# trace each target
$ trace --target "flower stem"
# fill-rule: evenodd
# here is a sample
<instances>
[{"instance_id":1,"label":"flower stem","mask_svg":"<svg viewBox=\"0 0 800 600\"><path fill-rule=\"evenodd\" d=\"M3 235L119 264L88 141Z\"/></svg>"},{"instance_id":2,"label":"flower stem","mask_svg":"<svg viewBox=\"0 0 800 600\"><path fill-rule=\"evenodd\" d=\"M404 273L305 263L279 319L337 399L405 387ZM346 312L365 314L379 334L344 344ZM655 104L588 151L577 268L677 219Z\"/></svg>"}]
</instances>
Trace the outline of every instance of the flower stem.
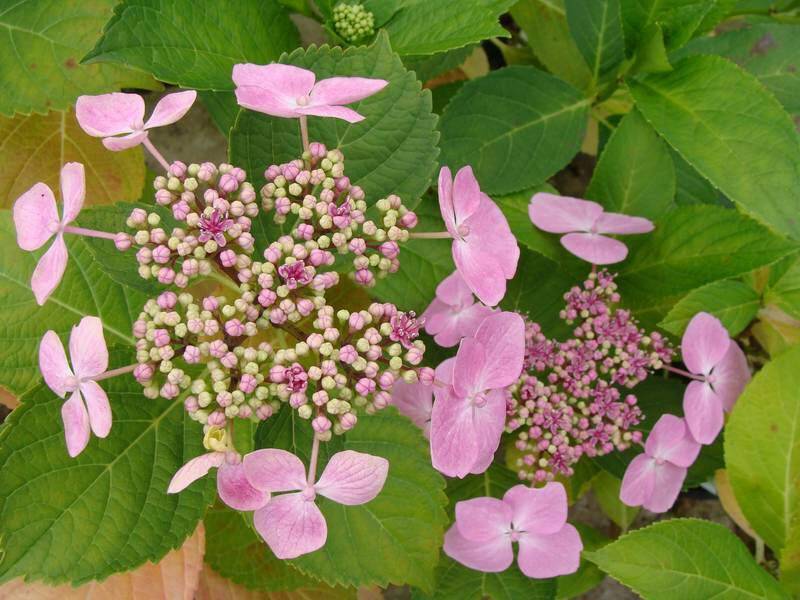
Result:
<instances>
[{"instance_id":1,"label":"flower stem","mask_svg":"<svg viewBox=\"0 0 800 600\"><path fill-rule=\"evenodd\" d=\"M441 232L418 232L410 233L409 236L410 238L425 239L447 239L453 237L450 233L446 231Z\"/></svg>"},{"instance_id":2,"label":"flower stem","mask_svg":"<svg viewBox=\"0 0 800 600\"><path fill-rule=\"evenodd\" d=\"M309 486L312 486L314 484L316 476L316 470L318 458L319 446L320 441L317 435L315 433L313 441L309 466L308 477L307 481Z\"/></svg>"},{"instance_id":3,"label":"flower stem","mask_svg":"<svg viewBox=\"0 0 800 600\"><path fill-rule=\"evenodd\" d=\"M765 547L764 540L757 536L756 535L755 542L755 559L756 563L760 565L764 563L765 553Z\"/></svg>"},{"instance_id":4,"label":"flower stem","mask_svg":"<svg viewBox=\"0 0 800 600\"><path fill-rule=\"evenodd\" d=\"M169 170L169 164L163 156L155 147L149 139L149 137L145 137L143 141L144 146L156 160L160 163L163 168L167 171Z\"/></svg>"},{"instance_id":5,"label":"flower stem","mask_svg":"<svg viewBox=\"0 0 800 600\"><path fill-rule=\"evenodd\" d=\"M63 228L64 232L88 237L92 237L106 239L114 241L116 237L116 234L68 225Z\"/></svg>"},{"instance_id":6,"label":"flower stem","mask_svg":"<svg viewBox=\"0 0 800 600\"><path fill-rule=\"evenodd\" d=\"M93 381L98 381L110 378L127 373L132 372L138 365L138 363L136 364L129 365L115 369L109 370L96 376L91 378Z\"/></svg>"},{"instance_id":7,"label":"flower stem","mask_svg":"<svg viewBox=\"0 0 800 600\"><path fill-rule=\"evenodd\" d=\"M304 153L309 150L309 141L307 121L307 116L303 115L299 117L299 122L303 148Z\"/></svg>"},{"instance_id":8,"label":"flower stem","mask_svg":"<svg viewBox=\"0 0 800 600\"><path fill-rule=\"evenodd\" d=\"M699 381L706 381L703 377L693 374L685 370L678 368L666 364L662 366L665 370L691 379Z\"/></svg>"}]
</instances>

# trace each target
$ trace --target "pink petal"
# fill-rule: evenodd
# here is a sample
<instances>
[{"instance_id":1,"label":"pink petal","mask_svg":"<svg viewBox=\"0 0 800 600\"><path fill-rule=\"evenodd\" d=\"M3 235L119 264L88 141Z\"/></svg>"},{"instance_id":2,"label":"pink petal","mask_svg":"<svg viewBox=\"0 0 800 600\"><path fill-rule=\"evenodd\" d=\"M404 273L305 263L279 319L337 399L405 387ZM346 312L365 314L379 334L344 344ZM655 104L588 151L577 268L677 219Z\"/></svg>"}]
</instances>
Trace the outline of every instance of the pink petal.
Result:
<instances>
[{"instance_id":1,"label":"pink petal","mask_svg":"<svg viewBox=\"0 0 800 600\"><path fill-rule=\"evenodd\" d=\"M78 215L83 205L85 196L85 177L83 164L75 162L65 163L61 170L60 177L61 193L63 205L63 217L61 221L64 225L68 224L74 220Z\"/></svg>"},{"instance_id":2,"label":"pink petal","mask_svg":"<svg viewBox=\"0 0 800 600\"><path fill-rule=\"evenodd\" d=\"M82 394L88 410L89 421L92 431L97 437L104 438L108 436L112 425L112 413L106 393L96 381L90 381L81 382L79 388Z\"/></svg>"},{"instance_id":3,"label":"pink petal","mask_svg":"<svg viewBox=\"0 0 800 600\"><path fill-rule=\"evenodd\" d=\"M425 329L429 334L433 335L449 326L453 313L452 306L435 297L430 304L422 314Z\"/></svg>"},{"instance_id":4,"label":"pink petal","mask_svg":"<svg viewBox=\"0 0 800 600\"><path fill-rule=\"evenodd\" d=\"M529 205L529 216L534 225L540 229L552 233L566 233L580 231L590 231L599 217L604 213L601 205L595 202L575 198L540 192L533 196Z\"/></svg>"},{"instance_id":5,"label":"pink petal","mask_svg":"<svg viewBox=\"0 0 800 600\"><path fill-rule=\"evenodd\" d=\"M436 304L441 302L435 299L429 308L430 312L426 311L424 315L426 332L434 335L434 339L439 346L450 347L457 345L464 337L473 337L478 328L484 319L493 313L492 309L481 304L477 303L457 311L442 303L442 309Z\"/></svg>"},{"instance_id":6,"label":"pink petal","mask_svg":"<svg viewBox=\"0 0 800 600\"><path fill-rule=\"evenodd\" d=\"M643 507L652 512L658 513L667 511L673 506L680 492L687 473L687 469L679 467L667 462L654 468L654 476L653 491L650 497L643 502Z\"/></svg>"},{"instance_id":7,"label":"pink petal","mask_svg":"<svg viewBox=\"0 0 800 600\"><path fill-rule=\"evenodd\" d=\"M726 329L717 318L706 312L700 312L691 319L684 333L681 343L681 349L683 361L692 373L707 375L716 364L720 362L725 355L731 342Z\"/></svg>"},{"instance_id":8,"label":"pink petal","mask_svg":"<svg viewBox=\"0 0 800 600\"><path fill-rule=\"evenodd\" d=\"M73 374L69 366L63 345L57 334L50 329L44 334L39 347L39 368L48 387L61 398L75 385L71 381Z\"/></svg>"},{"instance_id":9,"label":"pink petal","mask_svg":"<svg viewBox=\"0 0 800 600\"><path fill-rule=\"evenodd\" d=\"M486 385L484 372L487 353L483 344L475 338L464 338L460 343L456 357L453 374L453 387L456 395L460 397L465 398L484 391L490 386Z\"/></svg>"},{"instance_id":10,"label":"pink petal","mask_svg":"<svg viewBox=\"0 0 800 600\"><path fill-rule=\"evenodd\" d=\"M505 216L493 200L485 194L481 194L481 202L478 210L464 223L470 231L466 238L470 245L481 247L486 254L492 257L499 266L503 275L507 279L512 279L516 272L520 251L515 237L512 232Z\"/></svg>"},{"instance_id":11,"label":"pink petal","mask_svg":"<svg viewBox=\"0 0 800 600\"><path fill-rule=\"evenodd\" d=\"M510 529L512 518L512 511L510 506L502 500L489 497L479 497L457 503L455 507L456 525L461 536L468 540L475 542L487 542L502 536Z\"/></svg>"},{"instance_id":12,"label":"pink petal","mask_svg":"<svg viewBox=\"0 0 800 600\"><path fill-rule=\"evenodd\" d=\"M483 344L486 355L482 370L484 383L487 388L500 388L508 386L515 382L520 376L523 366L525 351L525 324L521 316L516 313L504 311L495 313L486 317L481 323L475 334L475 339Z\"/></svg>"},{"instance_id":13,"label":"pink petal","mask_svg":"<svg viewBox=\"0 0 800 600\"><path fill-rule=\"evenodd\" d=\"M648 219L641 217L630 216L618 213L602 213L595 223L594 229L597 233L616 234L638 234L650 232L654 229L653 223Z\"/></svg>"},{"instance_id":14,"label":"pink petal","mask_svg":"<svg viewBox=\"0 0 800 600\"><path fill-rule=\"evenodd\" d=\"M224 463L225 457L225 452L210 452L191 459L176 472L170 482L167 493L172 494L180 492L194 482L207 474L211 468L218 468Z\"/></svg>"},{"instance_id":15,"label":"pink petal","mask_svg":"<svg viewBox=\"0 0 800 600\"><path fill-rule=\"evenodd\" d=\"M274 64L264 65L238 64L233 66L233 80L237 87L235 91L238 103L243 107L279 117L297 117L297 98L309 96L314 84L316 75L311 71L290 65Z\"/></svg>"},{"instance_id":16,"label":"pink petal","mask_svg":"<svg viewBox=\"0 0 800 600\"><path fill-rule=\"evenodd\" d=\"M223 461L217 472L217 488L220 499L231 508L242 511L254 511L264 506L270 500L270 493L255 489L247 479L242 463L232 464Z\"/></svg>"},{"instance_id":17,"label":"pink petal","mask_svg":"<svg viewBox=\"0 0 800 600\"><path fill-rule=\"evenodd\" d=\"M433 467L449 476L462 478L468 474L478 457L481 444L476 435L473 412L474 410L469 401L459 398L453 394L437 390L431 418L431 454Z\"/></svg>"},{"instance_id":18,"label":"pink petal","mask_svg":"<svg viewBox=\"0 0 800 600\"><path fill-rule=\"evenodd\" d=\"M138 131L127 135L116 137L109 137L103 138L102 143L108 150L115 151L122 151L139 145L149 134L145 131Z\"/></svg>"},{"instance_id":19,"label":"pink petal","mask_svg":"<svg viewBox=\"0 0 800 600\"><path fill-rule=\"evenodd\" d=\"M332 456L315 486L315 490L322 495L343 505L359 505L369 502L379 494L383 487L388 473L389 463L385 458L349 450L339 452Z\"/></svg>"},{"instance_id":20,"label":"pink petal","mask_svg":"<svg viewBox=\"0 0 800 600\"><path fill-rule=\"evenodd\" d=\"M683 408L687 425L692 437L701 444L711 444L720 432L724 422L723 403L721 399L706 382L692 381L688 386L685 392L683 402Z\"/></svg>"},{"instance_id":21,"label":"pink petal","mask_svg":"<svg viewBox=\"0 0 800 600\"><path fill-rule=\"evenodd\" d=\"M291 559L314 551L324 546L327 536L327 526L323 515L313 500L305 500L301 493L292 493L274 497L263 507L257 510L254 515L254 526L278 559Z\"/></svg>"},{"instance_id":22,"label":"pink petal","mask_svg":"<svg viewBox=\"0 0 800 600\"><path fill-rule=\"evenodd\" d=\"M541 579L549 578L573 573L577 571L580 561L580 555L583 545L576 529L571 524L566 524L558 531L549 535L533 534L523 534L519 541L518 564L522 572L529 577Z\"/></svg>"},{"instance_id":23,"label":"pink petal","mask_svg":"<svg viewBox=\"0 0 800 600\"><path fill-rule=\"evenodd\" d=\"M356 123L362 121L365 117L356 111L346 107L340 106L312 106L298 107L295 112L299 115L304 115L336 118L344 120L350 123Z\"/></svg>"},{"instance_id":24,"label":"pink petal","mask_svg":"<svg viewBox=\"0 0 800 600\"><path fill-rule=\"evenodd\" d=\"M378 92L388 85L388 81L379 79L356 77L332 77L319 81L310 92L310 106L326 105L330 106L347 104L361 100Z\"/></svg>"},{"instance_id":25,"label":"pink petal","mask_svg":"<svg viewBox=\"0 0 800 600\"><path fill-rule=\"evenodd\" d=\"M433 401L433 393L432 386L427 386L418 382L409 384L400 379L392 387L391 403L397 408L400 413L406 416L416 425L422 429L427 429L430 423Z\"/></svg>"},{"instance_id":26,"label":"pink petal","mask_svg":"<svg viewBox=\"0 0 800 600\"><path fill-rule=\"evenodd\" d=\"M474 304L474 299L471 290L457 270L455 270L438 284L436 290L436 298L449 306L458 307L465 307Z\"/></svg>"},{"instance_id":27,"label":"pink petal","mask_svg":"<svg viewBox=\"0 0 800 600\"><path fill-rule=\"evenodd\" d=\"M506 278L503 273L503 266L490 253L486 252L486 246L479 243L471 243L457 239L452 244L452 254L457 269L479 300L488 306L495 306L502 300L506 291Z\"/></svg>"},{"instance_id":28,"label":"pink petal","mask_svg":"<svg viewBox=\"0 0 800 600\"><path fill-rule=\"evenodd\" d=\"M656 480L656 475L655 471L657 467L655 459L654 459L643 452L632 459L627 468L623 477L620 493L620 500L628 506L640 506L649 501L653 493Z\"/></svg>"},{"instance_id":29,"label":"pink petal","mask_svg":"<svg viewBox=\"0 0 800 600\"><path fill-rule=\"evenodd\" d=\"M83 402L80 391L76 390L62 406L61 411L62 419L64 427L66 444L69 456L74 457L78 455L84 450L88 443L90 435L89 417Z\"/></svg>"},{"instance_id":30,"label":"pink petal","mask_svg":"<svg viewBox=\"0 0 800 600\"><path fill-rule=\"evenodd\" d=\"M17 234L17 242L21 249L29 251L38 249L49 239L53 236L55 229L60 224L55 200L52 190L45 183L36 183L16 200L13 207L13 217Z\"/></svg>"},{"instance_id":31,"label":"pink petal","mask_svg":"<svg viewBox=\"0 0 800 600\"><path fill-rule=\"evenodd\" d=\"M475 416L476 420L476 433L479 444L478 454L470 470L471 474L481 474L489 467L499 446L501 438L505 425L506 408L507 404L505 390L490 390L486 395L486 404L481 408L476 410Z\"/></svg>"},{"instance_id":32,"label":"pink petal","mask_svg":"<svg viewBox=\"0 0 800 600\"><path fill-rule=\"evenodd\" d=\"M161 98L155 107L150 117L144 125L145 129L163 126L174 123L183 117L188 111L196 100L197 92L193 90L186 91L168 94Z\"/></svg>"},{"instance_id":33,"label":"pink petal","mask_svg":"<svg viewBox=\"0 0 800 600\"><path fill-rule=\"evenodd\" d=\"M567 496L563 485L558 482L549 482L542 488L532 488L526 485L517 485L511 488L505 494L502 501L512 508L512 519L515 529L542 535L554 534L560 531L566 522L567 516Z\"/></svg>"},{"instance_id":34,"label":"pink petal","mask_svg":"<svg viewBox=\"0 0 800 600\"><path fill-rule=\"evenodd\" d=\"M485 542L475 542L468 540L461 535L455 523L445 534L443 550L452 559L472 569L484 572L503 572L513 563L513 556L512 543L507 535L499 536L493 540Z\"/></svg>"},{"instance_id":35,"label":"pink petal","mask_svg":"<svg viewBox=\"0 0 800 600\"><path fill-rule=\"evenodd\" d=\"M70 358L77 377L82 379L96 376L106 371L108 367L108 352L104 338L102 321L97 317L87 316L82 318L79 324L72 329L69 342Z\"/></svg>"},{"instance_id":36,"label":"pink petal","mask_svg":"<svg viewBox=\"0 0 800 600\"><path fill-rule=\"evenodd\" d=\"M592 264L603 265L620 262L626 258L628 250L626 245L618 240L597 234L587 233L569 233L560 238L561 244L572 254Z\"/></svg>"},{"instance_id":37,"label":"pink petal","mask_svg":"<svg viewBox=\"0 0 800 600\"><path fill-rule=\"evenodd\" d=\"M304 489L306 485L306 472L302 461L296 456L287 451L278 449L262 449L247 454L243 459L244 468L248 479L254 487L272 492L278 492Z\"/></svg>"},{"instance_id":38,"label":"pink petal","mask_svg":"<svg viewBox=\"0 0 800 600\"><path fill-rule=\"evenodd\" d=\"M471 217L478 209L481 203L481 190L470 165L461 168L456 174L454 181L452 194L456 225L456 227Z\"/></svg>"},{"instance_id":39,"label":"pink petal","mask_svg":"<svg viewBox=\"0 0 800 600\"><path fill-rule=\"evenodd\" d=\"M438 198L440 207L440 211L447 230L453 237L457 237L455 210L453 200L453 181L450 169L444 165L440 170L438 180Z\"/></svg>"},{"instance_id":40,"label":"pink petal","mask_svg":"<svg viewBox=\"0 0 800 600\"><path fill-rule=\"evenodd\" d=\"M40 259L32 275L31 286L38 304L43 305L58 286L65 271L68 259L68 252L62 235L58 234L50 247Z\"/></svg>"},{"instance_id":41,"label":"pink petal","mask_svg":"<svg viewBox=\"0 0 800 600\"><path fill-rule=\"evenodd\" d=\"M700 450L700 446L691 435L684 419L667 413L660 417L649 434L645 444L645 452L653 458L669 461L678 466L687 467L694 463Z\"/></svg>"},{"instance_id":42,"label":"pink petal","mask_svg":"<svg viewBox=\"0 0 800 600\"><path fill-rule=\"evenodd\" d=\"M455 365L455 356L447 359L438 365L435 370L435 378L437 383L433 387L437 400L439 396L436 394L444 389L438 384L439 382L447 384L449 386L452 384Z\"/></svg>"},{"instance_id":43,"label":"pink petal","mask_svg":"<svg viewBox=\"0 0 800 600\"><path fill-rule=\"evenodd\" d=\"M749 381L751 376L746 357L737 343L731 341L726 354L714 368L712 373L713 377L712 387L722 402L724 410L728 412L732 410L735 403Z\"/></svg>"},{"instance_id":44,"label":"pink petal","mask_svg":"<svg viewBox=\"0 0 800 600\"><path fill-rule=\"evenodd\" d=\"M88 134L95 137L103 137L129 133L141 127L144 116L145 106L142 97L136 94L122 93L115 92L96 96L80 96L76 103L76 116L80 126Z\"/></svg>"}]
</instances>

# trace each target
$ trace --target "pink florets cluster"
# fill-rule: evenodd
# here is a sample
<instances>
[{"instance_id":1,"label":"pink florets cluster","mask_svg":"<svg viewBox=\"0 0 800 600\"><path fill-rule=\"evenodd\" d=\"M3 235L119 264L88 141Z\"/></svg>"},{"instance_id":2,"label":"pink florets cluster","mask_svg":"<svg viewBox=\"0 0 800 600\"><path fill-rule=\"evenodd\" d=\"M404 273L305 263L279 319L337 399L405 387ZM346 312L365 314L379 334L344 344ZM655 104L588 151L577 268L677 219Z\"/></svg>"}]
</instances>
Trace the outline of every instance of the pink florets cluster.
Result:
<instances>
[{"instance_id":1,"label":"pink florets cluster","mask_svg":"<svg viewBox=\"0 0 800 600\"><path fill-rule=\"evenodd\" d=\"M556 475L572 476L572 466L582 455L599 456L617 450L621 451L641 441L641 432L631 430L644 418L634 395L625 391L644 380L652 370L660 368L671 360L674 351L667 340L655 332L648 335L640 329L628 310L616 307L620 299L613 276L604 270L590 275L581 287L575 286L564 297L568 305L559 314L568 325L574 325L573 338L565 342L547 339L537 323L526 323L526 344L525 371L517 384L512 386L508 404L506 430L517 433L516 449L522 454L517 463L519 478L534 481L552 480Z\"/></svg>"}]
</instances>

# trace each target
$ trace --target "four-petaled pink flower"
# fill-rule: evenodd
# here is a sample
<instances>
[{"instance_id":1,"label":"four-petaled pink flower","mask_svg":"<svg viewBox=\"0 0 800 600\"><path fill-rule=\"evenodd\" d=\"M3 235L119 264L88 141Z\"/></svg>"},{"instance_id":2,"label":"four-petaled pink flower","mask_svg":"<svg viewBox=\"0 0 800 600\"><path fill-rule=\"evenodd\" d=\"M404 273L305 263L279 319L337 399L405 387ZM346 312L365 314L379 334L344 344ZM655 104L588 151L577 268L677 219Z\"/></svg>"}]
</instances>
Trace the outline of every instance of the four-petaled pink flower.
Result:
<instances>
[{"instance_id":1,"label":"four-petaled pink flower","mask_svg":"<svg viewBox=\"0 0 800 600\"><path fill-rule=\"evenodd\" d=\"M255 489L247 480L239 453L228 450L221 450L207 453L191 459L177 471L170 482L167 493L172 494L179 493L195 481L206 475L213 468L217 468L217 488L220 499L232 508L242 511L254 511L264 506L271 499L268 491Z\"/></svg>"},{"instance_id":2,"label":"four-petaled pink flower","mask_svg":"<svg viewBox=\"0 0 800 600\"><path fill-rule=\"evenodd\" d=\"M76 103L76 116L80 126L90 136L103 138L102 143L108 150L119 151L133 147L145 141L148 135L146 130L171 124L177 121L186 114L196 99L196 90L166 94L156 105L149 119L144 123L145 104L141 96L137 94L117 92L92 96L80 96Z\"/></svg>"},{"instance_id":3,"label":"four-petaled pink flower","mask_svg":"<svg viewBox=\"0 0 800 600\"><path fill-rule=\"evenodd\" d=\"M197 239L201 244L213 239L220 248L226 246L227 241L224 234L235 222L221 211L215 208L209 216L202 215L199 220L199 224L200 233Z\"/></svg>"},{"instance_id":4,"label":"four-petaled pink flower","mask_svg":"<svg viewBox=\"0 0 800 600\"><path fill-rule=\"evenodd\" d=\"M60 176L61 192L63 204L63 216L59 218L55 197L49 186L40 182L35 184L14 202L13 217L16 229L18 245L25 250L31 251L39 248L55 235L55 240L48 250L42 255L32 275L31 286L38 304L43 305L62 279L68 260L68 251L63 238L64 228L76 219L83 205L85 194L84 168L82 164L73 162L63 165Z\"/></svg>"},{"instance_id":5,"label":"four-petaled pink flower","mask_svg":"<svg viewBox=\"0 0 800 600\"><path fill-rule=\"evenodd\" d=\"M635 457L628 466L623 478L620 494L620 500L630 506L642 506L652 512L665 512L673 505L679 494L687 473L687 468L695 462L700 450L700 444L694 440L683 419L672 414L664 414L655 424L645 443L645 452Z\"/></svg>"},{"instance_id":6,"label":"four-petaled pink flower","mask_svg":"<svg viewBox=\"0 0 800 600\"><path fill-rule=\"evenodd\" d=\"M108 366L108 352L104 338L102 324L99 318L86 316L71 331L69 342L69 351L72 369L68 362L64 347L57 334L51 330L46 332L39 346L39 366L45 382L52 391L62 398L68 393L72 394L63 405L61 411L65 432L66 444L69 455L74 458L85 449L90 437L90 431L100 438L105 438L109 433L112 422L112 413L106 393L94 379L105 372Z\"/></svg>"},{"instance_id":7,"label":"four-petaled pink flower","mask_svg":"<svg viewBox=\"0 0 800 600\"><path fill-rule=\"evenodd\" d=\"M282 265L278 267L278 273L283 279L286 285L291 291L302 285L306 285L312 281L312 275L306 269L305 261L301 260L297 260L291 263Z\"/></svg>"},{"instance_id":8,"label":"four-petaled pink flower","mask_svg":"<svg viewBox=\"0 0 800 600\"><path fill-rule=\"evenodd\" d=\"M626 244L602 234L637 234L651 232L654 227L652 222L645 218L605 212L602 206L595 202L542 192L534 195L529 206L529 215L531 220L538 228L551 233L565 233L560 239L561 244L570 252L581 259L596 265L601 265L617 263L626 258L628 250Z\"/></svg>"},{"instance_id":9,"label":"four-petaled pink flower","mask_svg":"<svg viewBox=\"0 0 800 600\"><path fill-rule=\"evenodd\" d=\"M401 379L393 384L390 403L395 406L400 413L407 417L422 430L426 438L430 438L430 424L433 405L433 391L432 386L417 382L408 384Z\"/></svg>"},{"instance_id":10,"label":"four-petaled pink flower","mask_svg":"<svg viewBox=\"0 0 800 600\"><path fill-rule=\"evenodd\" d=\"M343 505L359 505L369 502L377 496L383 487L387 476L389 464L385 458L348 450L333 454L317 483L307 480L305 468L299 458L285 450L273 449L256 450L245 456L243 462L248 481L256 488L274 493L281 492L295 492L276 496L254 513L254 526L276 556L281 559L289 559L317 550L325 544L327 537L327 526L324 516L315 503L317 493Z\"/></svg>"},{"instance_id":11,"label":"four-petaled pink flower","mask_svg":"<svg viewBox=\"0 0 800 600\"><path fill-rule=\"evenodd\" d=\"M233 80L236 86L235 95L240 106L277 117L294 118L311 115L315 116L339 118L351 123L359 122L365 118L360 113L341 105L359 101L378 92L388 84L386 80L356 77L333 77L316 82L316 76L312 71L289 65L273 63L268 65L236 64L233 68Z\"/></svg>"},{"instance_id":12,"label":"four-petaled pink flower","mask_svg":"<svg viewBox=\"0 0 800 600\"><path fill-rule=\"evenodd\" d=\"M431 451L433 467L449 476L462 478L469 473L481 473L488 467L499 444L506 417L506 388L518 379L522 370L525 351L525 326L522 317L515 313L499 312L484 319L473 337L464 338L461 342L456 357L445 361L436 369L436 381L433 386L436 399L431 416Z\"/></svg>"},{"instance_id":13,"label":"four-petaled pink flower","mask_svg":"<svg viewBox=\"0 0 800 600\"><path fill-rule=\"evenodd\" d=\"M475 301L472 291L460 274L457 270L439 283L436 289L436 297L427 308L423 314L425 330L434 337L435 342L440 346L449 347L456 345L464 337L472 336L484 318L493 313L492 309L480 303Z\"/></svg>"},{"instance_id":14,"label":"four-petaled pink flower","mask_svg":"<svg viewBox=\"0 0 800 600\"><path fill-rule=\"evenodd\" d=\"M406 313L402 312L396 314L391 317L390 322L392 329L389 335L390 340L401 343L406 349L410 349L414 347L413 341L418 337L420 328L423 323L417 320L414 310Z\"/></svg>"},{"instance_id":15,"label":"four-petaled pink flower","mask_svg":"<svg viewBox=\"0 0 800 600\"><path fill-rule=\"evenodd\" d=\"M513 278L516 270L520 252L515 238L505 217L495 203L482 192L470 166L465 166L458 171L453 181L449 167L441 167L438 183L438 193L440 209L448 232L453 239L452 254L456 267L468 286L483 303L489 306L497 305L505 294L507 280Z\"/></svg>"},{"instance_id":16,"label":"four-petaled pink flower","mask_svg":"<svg viewBox=\"0 0 800 600\"><path fill-rule=\"evenodd\" d=\"M445 535L444 550L447 555L470 568L485 572L504 572L513 562L513 541L519 544L517 563L520 569L526 576L534 578L547 578L573 573L578 569L583 546L577 530L567 522L567 497L563 484L551 482L538 489L519 484L509 489L502 499L483 497L457 502L455 509L456 521Z\"/></svg>"},{"instance_id":17,"label":"four-petaled pink flower","mask_svg":"<svg viewBox=\"0 0 800 600\"><path fill-rule=\"evenodd\" d=\"M720 321L708 313L700 312L692 318L683 336L681 345L682 357L689 371L703 379L690 382L684 394L683 407L686 422L693 438L702 444L711 444L722 429L724 419L723 412L730 412L750 378L750 373L744 353L730 337Z\"/></svg>"}]
</instances>

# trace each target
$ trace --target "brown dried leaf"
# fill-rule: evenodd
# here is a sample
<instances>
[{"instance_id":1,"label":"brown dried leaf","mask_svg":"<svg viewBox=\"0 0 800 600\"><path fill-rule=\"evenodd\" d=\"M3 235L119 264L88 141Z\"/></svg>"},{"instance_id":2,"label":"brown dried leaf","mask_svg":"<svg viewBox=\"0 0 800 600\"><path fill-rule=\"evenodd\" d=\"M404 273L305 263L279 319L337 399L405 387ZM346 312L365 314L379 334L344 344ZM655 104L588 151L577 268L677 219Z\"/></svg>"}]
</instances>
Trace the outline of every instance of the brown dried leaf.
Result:
<instances>
[{"instance_id":1,"label":"brown dried leaf","mask_svg":"<svg viewBox=\"0 0 800 600\"><path fill-rule=\"evenodd\" d=\"M272 591L251 590L224 578L207 566L200 575L200 586L195 600L355 600L357 596L356 590L344 588L332 588L320 583L318 586L287 591ZM359 591L358 598L362 598Z\"/></svg>"}]
</instances>

